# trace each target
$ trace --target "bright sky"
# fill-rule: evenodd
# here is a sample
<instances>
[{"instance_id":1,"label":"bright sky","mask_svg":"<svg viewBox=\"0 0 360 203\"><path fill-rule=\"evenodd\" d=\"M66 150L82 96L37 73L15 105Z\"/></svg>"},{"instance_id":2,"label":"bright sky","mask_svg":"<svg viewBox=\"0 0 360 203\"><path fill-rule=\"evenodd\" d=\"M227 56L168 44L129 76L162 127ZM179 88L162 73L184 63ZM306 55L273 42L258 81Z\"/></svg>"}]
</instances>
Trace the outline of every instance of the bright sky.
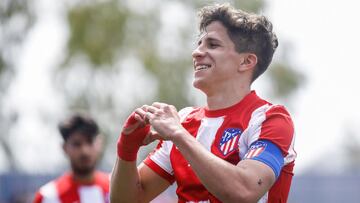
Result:
<instances>
[{"instance_id":1,"label":"bright sky","mask_svg":"<svg viewBox=\"0 0 360 203\"><path fill-rule=\"evenodd\" d=\"M294 66L300 69L307 77L307 83L296 96L293 115L297 133L296 147L298 154L296 171L300 173L314 162L319 157L329 152L336 153L338 143L343 142L343 137L346 132L345 128L354 128L359 135L359 130L355 129L360 122L360 116L356 107L360 102L360 95L356 89L360 84L357 73L358 64L356 60L359 54L360 40L360 30L358 21L360 17L359 7L357 1L346 0L338 1L325 0L309 1L283 0L269 1L265 14L269 16L273 23L280 42L284 41L292 44L288 54ZM19 56L17 67L20 72L13 82L6 107L20 110L22 115L15 129L11 131L11 141L22 146L16 153L28 155L19 160L27 170L33 170L33 160L45 160L43 167L56 168L59 164L53 156L63 156L58 145L59 141L55 131L42 123L42 118L38 111L58 115L64 104L52 87L50 73L61 58L67 34L64 22L56 16L59 10L54 2L43 0L39 8L43 16L30 33ZM43 137L47 137L47 145L43 144ZM28 91L35 88L37 91ZM40 150L34 152L34 148Z\"/></svg>"}]
</instances>

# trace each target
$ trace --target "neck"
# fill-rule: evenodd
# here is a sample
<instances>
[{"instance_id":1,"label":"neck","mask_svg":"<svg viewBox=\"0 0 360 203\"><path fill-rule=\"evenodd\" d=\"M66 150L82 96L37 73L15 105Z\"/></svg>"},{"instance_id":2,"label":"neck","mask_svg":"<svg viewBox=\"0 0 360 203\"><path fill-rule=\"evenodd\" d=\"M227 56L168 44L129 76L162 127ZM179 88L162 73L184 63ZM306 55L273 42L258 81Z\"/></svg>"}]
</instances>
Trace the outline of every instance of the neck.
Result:
<instances>
[{"instance_id":1,"label":"neck","mask_svg":"<svg viewBox=\"0 0 360 203\"><path fill-rule=\"evenodd\" d=\"M250 90L250 86L239 86L231 88L222 90L223 91L217 91L216 94L207 94L207 101L208 109L210 110L214 110L223 109L234 105L241 101L246 95L250 93L251 89Z\"/></svg>"},{"instance_id":2,"label":"neck","mask_svg":"<svg viewBox=\"0 0 360 203\"><path fill-rule=\"evenodd\" d=\"M94 180L94 172L89 173L85 174L81 174L73 172L73 178L76 182L85 183L85 184L88 183L92 183Z\"/></svg>"}]
</instances>

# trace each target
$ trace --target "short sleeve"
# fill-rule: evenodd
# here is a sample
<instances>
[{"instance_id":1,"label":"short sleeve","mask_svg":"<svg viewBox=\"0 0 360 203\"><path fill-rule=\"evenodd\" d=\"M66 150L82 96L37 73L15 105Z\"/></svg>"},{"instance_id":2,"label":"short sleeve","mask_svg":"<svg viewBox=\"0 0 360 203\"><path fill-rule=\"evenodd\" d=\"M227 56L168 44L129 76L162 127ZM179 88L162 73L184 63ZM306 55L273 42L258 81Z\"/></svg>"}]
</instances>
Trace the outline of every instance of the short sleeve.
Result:
<instances>
[{"instance_id":1,"label":"short sleeve","mask_svg":"<svg viewBox=\"0 0 360 203\"><path fill-rule=\"evenodd\" d=\"M259 139L264 140L268 140L278 146L284 156L288 155L293 141L294 133L294 128L292 120L289 114L283 106L276 105L269 109L266 113L266 118L261 126L261 131Z\"/></svg>"},{"instance_id":2,"label":"short sleeve","mask_svg":"<svg viewBox=\"0 0 360 203\"><path fill-rule=\"evenodd\" d=\"M257 141L251 145L249 150L245 156L245 159L250 159L259 161L267 165L272 169L274 173L276 178L278 178L281 170L284 165L284 158L278 146L267 140L259 140Z\"/></svg>"},{"instance_id":3,"label":"short sleeve","mask_svg":"<svg viewBox=\"0 0 360 203\"><path fill-rule=\"evenodd\" d=\"M150 168L156 173L165 179L172 184L174 181L174 174L172 166L170 160L170 155L171 149L173 145L171 141L160 141L160 142L154 151L148 155L148 157L144 160L144 164L148 166Z\"/></svg>"}]
</instances>

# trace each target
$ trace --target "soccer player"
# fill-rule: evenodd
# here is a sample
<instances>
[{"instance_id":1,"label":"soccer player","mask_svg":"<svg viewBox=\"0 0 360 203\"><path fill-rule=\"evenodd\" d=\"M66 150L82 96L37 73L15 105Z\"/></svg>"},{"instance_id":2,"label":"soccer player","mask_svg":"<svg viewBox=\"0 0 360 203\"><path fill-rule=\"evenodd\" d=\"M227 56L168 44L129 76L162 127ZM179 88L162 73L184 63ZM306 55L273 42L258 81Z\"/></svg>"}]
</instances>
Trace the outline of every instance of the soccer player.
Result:
<instances>
[{"instance_id":1,"label":"soccer player","mask_svg":"<svg viewBox=\"0 0 360 203\"><path fill-rule=\"evenodd\" d=\"M276 36L272 30L272 25L266 17L238 10L226 4L203 7L199 12L200 22L199 26L200 34L196 48L192 53L194 72L193 86L206 94L207 102L204 107L187 107L178 112L174 106L158 102L138 108L130 115L123 128L118 144L118 157L112 173L110 198L112 202L146 202L150 201L173 183L177 183L178 202L228 202L232 203L251 202L266 202L275 203L286 202L293 174L293 168L296 155L294 148L294 128L290 115L283 106L273 104L261 98L251 89L251 85L268 67L278 43ZM154 139L161 139L157 148L136 168L136 155L140 146Z\"/></svg>"},{"instance_id":2,"label":"soccer player","mask_svg":"<svg viewBox=\"0 0 360 203\"><path fill-rule=\"evenodd\" d=\"M94 120L84 115L75 115L62 122L59 126L59 130L64 140L63 149L70 161L71 166L71 170L60 177L46 184L39 189L35 196L34 203L88 203L102 203L109 202L109 175L95 169L97 161L102 149L98 126Z\"/></svg>"}]
</instances>

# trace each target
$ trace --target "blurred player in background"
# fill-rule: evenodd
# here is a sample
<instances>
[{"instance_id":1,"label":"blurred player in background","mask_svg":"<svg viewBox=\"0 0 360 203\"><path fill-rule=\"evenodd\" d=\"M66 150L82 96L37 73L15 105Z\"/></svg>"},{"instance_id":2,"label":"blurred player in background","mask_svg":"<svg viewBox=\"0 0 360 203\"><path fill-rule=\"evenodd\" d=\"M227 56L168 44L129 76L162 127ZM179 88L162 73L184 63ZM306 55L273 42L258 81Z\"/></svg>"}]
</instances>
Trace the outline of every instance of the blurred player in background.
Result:
<instances>
[{"instance_id":1,"label":"blurred player in background","mask_svg":"<svg viewBox=\"0 0 360 203\"><path fill-rule=\"evenodd\" d=\"M294 128L290 115L282 105L274 105L258 96L251 88L252 82L265 72L271 61L278 44L276 36L273 32L271 22L263 16L248 13L232 8L229 4L206 6L200 12L200 35L196 49L192 52L194 71L194 86L206 94L207 105L199 108L192 107L186 108L178 113L174 106L158 102L138 108L129 117L124 126L118 145L118 159L113 170L111 182L111 202L147 202L151 200L176 181L177 185L177 195L180 203L191 202L204 203L227 202L231 203L264 202L277 203L286 202L293 174L293 168L296 155L293 147L294 141ZM154 139L162 140L154 152L150 154L140 166L136 167L136 157L139 147Z\"/></svg>"},{"instance_id":2,"label":"blurred player in background","mask_svg":"<svg viewBox=\"0 0 360 203\"><path fill-rule=\"evenodd\" d=\"M63 145L63 149L71 164L71 170L60 177L46 184L39 189L35 196L34 203L102 203L109 202L109 175L96 170L96 165L102 151L101 135L99 135L99 130L98 126L94 120L86 116L80 115L75 115L62 122L58 127L64 141Z\"/></svg>"}]
</instances>

